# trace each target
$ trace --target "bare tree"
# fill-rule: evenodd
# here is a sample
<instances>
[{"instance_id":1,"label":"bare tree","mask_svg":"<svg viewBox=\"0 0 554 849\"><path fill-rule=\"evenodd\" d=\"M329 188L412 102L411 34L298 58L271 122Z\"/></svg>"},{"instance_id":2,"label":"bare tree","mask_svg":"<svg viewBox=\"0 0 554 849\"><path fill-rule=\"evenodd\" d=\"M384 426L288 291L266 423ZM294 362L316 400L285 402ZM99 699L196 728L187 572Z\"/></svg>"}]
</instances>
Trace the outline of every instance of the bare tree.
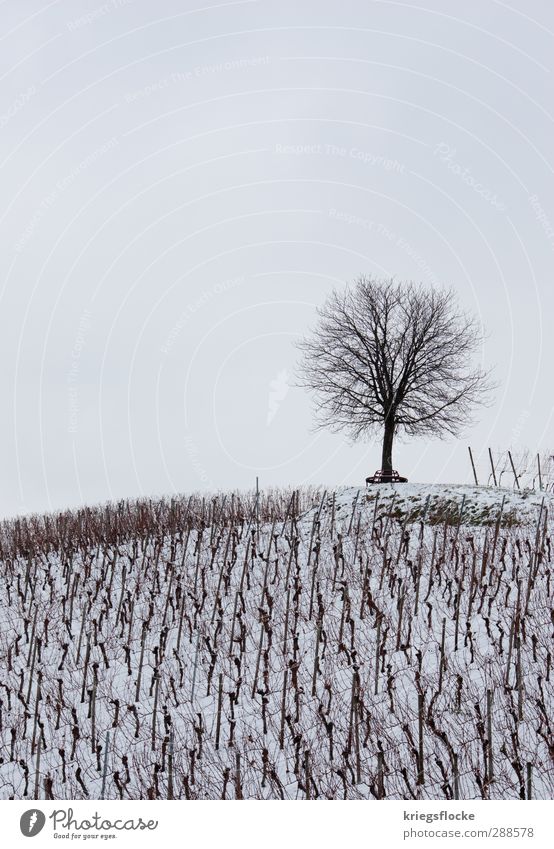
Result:
<instances>
[{"instance_id":1,"label":"bare tree","mask_svg":"<svg viewBox=\"0 0 554 849\"><path fill-rule=\"evenodd\" d=\"M318 322L312 334L298 343L303 355L300 367L300 383L314 393L317 409L317 426L345 432L355 440L383 429L382 466L385 481L391 475L393 442L396 434L437 436L456 435L470 422L473 405L487 402L492 386L487 372L472 364L472 359L483 338L477 319L459 309L454 291L425 288L419 284L375 279L362 276L351 286L333 292L318 312Z\"/></svg>"}]
</instances>

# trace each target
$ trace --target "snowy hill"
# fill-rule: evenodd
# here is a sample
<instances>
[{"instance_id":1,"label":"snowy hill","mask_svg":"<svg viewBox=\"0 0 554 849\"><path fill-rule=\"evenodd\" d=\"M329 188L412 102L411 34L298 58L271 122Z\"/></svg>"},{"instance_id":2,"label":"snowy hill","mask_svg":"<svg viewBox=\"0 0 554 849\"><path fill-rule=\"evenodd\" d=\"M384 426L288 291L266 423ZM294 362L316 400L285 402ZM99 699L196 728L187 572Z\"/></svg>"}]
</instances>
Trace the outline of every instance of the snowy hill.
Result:
<instances>
[{"instance_id":1,"label":"snowy hill","mask_svg":"<svg viewBox=\"0 0 554 849\"><path fill-rule=\"evenodd\" d=\"M1 798L408 798L551 798L554 794L554 673L552 669L552 496L468 487L443 487L405 484L294 495L276 493L246 510L231 496L148 507L117 505L98 512L10 525L2 534L4 580L0 584Z\"/></svg>"}]
</instances>

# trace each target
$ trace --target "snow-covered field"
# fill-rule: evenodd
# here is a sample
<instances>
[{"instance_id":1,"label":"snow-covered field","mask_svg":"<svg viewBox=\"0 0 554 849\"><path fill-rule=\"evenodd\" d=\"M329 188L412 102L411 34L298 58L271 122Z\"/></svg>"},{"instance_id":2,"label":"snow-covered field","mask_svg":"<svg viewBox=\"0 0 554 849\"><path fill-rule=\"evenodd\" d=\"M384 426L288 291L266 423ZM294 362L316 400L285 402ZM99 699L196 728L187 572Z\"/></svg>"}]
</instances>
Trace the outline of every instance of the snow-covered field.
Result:
<instances>
[{"instance_id":1,"label":"snow-covered field","mask_svg":"<svg viewBox=\"0 0 554 849\"><path fill-rule=\"evenodd\" d=\"M554 718L552 528L553 496L488 488L406 485L338 490L298 513L289 509L286 521L262 522L212 510L205 522L187 522L176 534L163 530L114 544L113 529L93 547L66 545L4 557L0 597L0 794L2 798L351 798L552 798L554 794Z\"/></svg>"},{"instance_id":2,"label":"snow-covered field","mask_svg":"<svg viewBox=\"0 0 554 849\"><path fill-rule=\"evenodd\" d=\"M501 510L503 524L524 524L536 522L541 503L546 509L554 507L554 494L550 492L508 489L498 487L451 484L427 484L408 483L373 486L363 492L356 488L344 488L337 491L336 500L346 512L357 492L361 492L371 499L378 497L381 504L393 509L396 514L409 514L411 519L440 519L445 512L457 523L461 510L461 523L466 524L474 524L483 525L495 523Z\"/></svg>"}]
</instances>

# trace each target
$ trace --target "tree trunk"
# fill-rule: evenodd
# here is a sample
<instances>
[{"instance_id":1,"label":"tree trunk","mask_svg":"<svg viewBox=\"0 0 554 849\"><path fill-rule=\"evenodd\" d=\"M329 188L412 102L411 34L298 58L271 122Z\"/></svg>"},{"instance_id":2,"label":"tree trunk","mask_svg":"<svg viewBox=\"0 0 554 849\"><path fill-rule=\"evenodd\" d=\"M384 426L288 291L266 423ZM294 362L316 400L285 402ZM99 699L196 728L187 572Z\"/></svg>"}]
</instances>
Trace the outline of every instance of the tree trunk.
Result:
<instances>
[{"instance_id":1,"label":"tree trunk","mask_svg":"<svg viewBox=\"0 0 554 849\"><path fill-rule=\"evenodd\" d=\"M393 469L392 462L392 450L394 437L395 425L394 418L388 416L385 420L385 424L383 440L381 469L383 473L383 480L386 480L387 476L390 478Z\"/></svg>"}]
</instances>

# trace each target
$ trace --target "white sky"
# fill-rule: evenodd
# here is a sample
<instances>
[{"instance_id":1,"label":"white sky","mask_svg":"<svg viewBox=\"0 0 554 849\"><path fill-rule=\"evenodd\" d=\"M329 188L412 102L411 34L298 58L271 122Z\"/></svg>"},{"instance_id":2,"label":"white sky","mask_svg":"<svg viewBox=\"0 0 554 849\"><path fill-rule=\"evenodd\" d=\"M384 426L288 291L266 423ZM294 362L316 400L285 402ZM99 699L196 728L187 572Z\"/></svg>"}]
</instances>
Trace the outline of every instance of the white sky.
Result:
<instances>
[{"instance_id":1,"label":"white sky","mask_svg":"<svg viewBox=\"0 0 554 849\"><path fill-rule=\"evenodd\" d=\"M463 305L479 314L489 334L482 357L501 384L495 404L460 441L415 441L397 446L393 464L414 481L470 481L467 445L484 456L488 446L541 449L552 446L554 206L552 73L554 48L554 8L549 2L375 2L316 0L249 0L241 2L98 0L6 0L0 5L1 329L2 387L0 508L3 516L138 495L251 487L258 473L261 484L358 483L381 464L379 443L349 445L339 436L313 433L310 399L293 384L296 338L308 329L326 292L363 272L454 286Z\"/></svg>"}]
</instances>

